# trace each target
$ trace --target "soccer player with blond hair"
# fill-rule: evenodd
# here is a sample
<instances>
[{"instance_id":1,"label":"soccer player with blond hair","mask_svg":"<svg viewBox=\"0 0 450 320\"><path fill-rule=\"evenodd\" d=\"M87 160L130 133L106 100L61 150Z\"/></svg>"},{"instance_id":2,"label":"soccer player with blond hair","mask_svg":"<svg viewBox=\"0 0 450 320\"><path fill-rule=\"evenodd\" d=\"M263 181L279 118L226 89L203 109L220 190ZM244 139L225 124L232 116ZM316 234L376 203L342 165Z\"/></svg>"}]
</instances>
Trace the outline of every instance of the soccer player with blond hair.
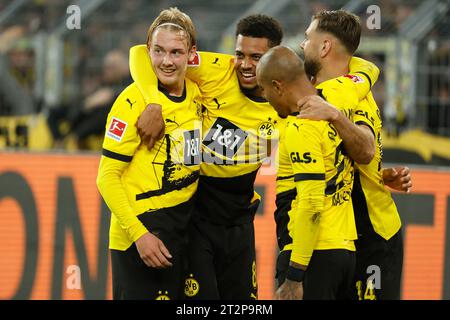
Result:
<instances>
[{"instance_id":1,"label":"soccer player with blond hair","mask_svg":"<svg viewBox=\"0 0 450 320\"><path fill-rule=\"evenodd\" d=\"M102 155L97 180L98 187L111 211L110 242L114 299L153 299L162 300L183 298L185 254L187 239L187 226L193 211L193 197L197 189L199 175L201 127L201 97L197 85L185 78L188 62L194 60L196 47L195 29L189 17L174 7L162 11L149 28L147 41L152 63L148 68L154 71L158 79L158 86L150 93L165 105L161 115L167 122L165 133L151 151L142 142L135 124L148 103L134 82L122 92L113 105L108 117Z\"/></svg>"}]
</instances>

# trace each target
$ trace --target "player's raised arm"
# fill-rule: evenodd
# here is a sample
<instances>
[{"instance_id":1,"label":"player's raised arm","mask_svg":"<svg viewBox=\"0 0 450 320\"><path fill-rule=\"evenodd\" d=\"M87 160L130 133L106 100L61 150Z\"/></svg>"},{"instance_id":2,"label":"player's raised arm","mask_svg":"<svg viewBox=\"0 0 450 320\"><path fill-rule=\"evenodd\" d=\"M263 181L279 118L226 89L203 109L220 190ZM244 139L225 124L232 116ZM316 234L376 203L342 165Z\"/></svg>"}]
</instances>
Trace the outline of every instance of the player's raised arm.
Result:
<instances>
[{"instance_id":1,"label":"player's raised arm","mask_svg":"<svg viewBox=\"0 0 450 320\"><path fill-rule=\"evenodd\" d=\"M162 107L159 103L157 94L156 93L158 85L158 80L151 64L148 49L146 45L135 45L130 50L130 56L129 65L131 75L134 81L142 95L147 106L138 119L136 126L144 144L145 144L150 151L157 141L163 137L165 130L165 125L162 116Z\"/></svg>"},{"instance_id":2,"label":"player's raised arm","mask_svg":"<svg viewBox=\"0 0 450 320\"><path fill-rule=\"evenodd\" d=\"M349 74L344 76L351 79L355 84L358 95L359 100L364 99L378 79L380 72L379 68L373 63L367 60L357 57L351 57L349 65Z\"/></svg>"},{"instance_id":3,"label":"player's raised arm","mask_svg":"<svg viewBox=\"0 0 450 320\"><path fill-rule=\"evenodd\" d=\"M156 94L153 94L158 85L158 80L153 70L151 63L147 46L144 44L142 45L137 45L130 48L130 58L129 62L130 72L132 77L144 98L145 104L154 103L158 103L158 99Z\"/></svg>"}]
</instances>

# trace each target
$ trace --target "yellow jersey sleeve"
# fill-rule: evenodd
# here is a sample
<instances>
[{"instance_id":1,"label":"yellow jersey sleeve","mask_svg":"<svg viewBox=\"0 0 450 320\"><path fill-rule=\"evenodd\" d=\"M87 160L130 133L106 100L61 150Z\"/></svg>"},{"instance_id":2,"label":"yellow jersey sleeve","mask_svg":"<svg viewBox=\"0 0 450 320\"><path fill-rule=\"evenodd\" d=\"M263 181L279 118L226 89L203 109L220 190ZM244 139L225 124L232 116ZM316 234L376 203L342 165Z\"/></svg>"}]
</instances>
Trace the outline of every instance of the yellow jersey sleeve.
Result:
<instances>
[{"instance_id":1,"label":"yellow jersey sleeve","mask_svg":"<svg viewBox=\"0 0 450 320\"><path fill-rule=\"evenodd\" d=\"M369 102L368 97L372 95L370 91L366 98L360 101L355 111L353 120L355 124L360 125L365 125L369 127L374 135L374 140L376 137L376 132L375 123L377 115L376 112Z\"/></svg>"},{"instance_id":2,"label":"yellow jersey sleeve","mask_svg":"<svg viewBox=\"0 0 450 320\"><path fill-rule=\"evenodd\" d=\"M222 87L228 85L229 81L232 76L234 69L234 57L230 55L208 52L197 52L193 61L188 64L186 77L196 83L200 88L201 94L207 96L216 96L217 92L223 90ZM158 80L153 70L146 45L135 45L130 50L130 72L133 79L144 97L146 104L151 103L160 103L158 96L152 88L157 88Z\"/></svg>"},{"instance_id":3,"label":"yellow jersey sleeve","mask_svg":"<svg viewBox=\"0 0 450 320\"><path fill-rule=\"evenodd\" d=\"M144 102L135 85L129 85L119 96L114 103L108 116L104 141L103 144L103 155L100 162L97 180L98 187L101 194L108 206L132 241L135 241L147 231L143 224L140 222L134 213L128 199L122 180L122 176L132 159L134 154L140 143L140 139L135 126L136 121L144 106Z\"/></svg>"},{"instance_id":4,"label":"yellow jersey sleeve","mask_svg":"<svg viewBox=\"0 0 450 320\"><path fill-rule=\"evenodd\" d=\"M325 200L325 166L322 148L322 132L321 128L324 122L304 120L295 120L286 128L286 147L293 170L295 183L297 191L297 207L296 207L293 231L293 244L292 248L291 261L307 266L308 265L317 241L319 230L320 214L324 210Z\"/></svg>"},{"instance_id":5,"label":"yellow jersey sleeve","mask_svg":"<svg viewBox=\"0 0 450 320\"><path fill-rule=\"evenodd\" d=\"M99 167L97 179L97 186L103 198L115 217L117 218L122 229L126 232L128 236L133 242L140 238L144 234L149 231L146 228L135 215L129 202L122 181L121 176L128 166L128 163L119 161L102 155Z\"/></svg>"},{"instance_id":6,"label":"yellow jersey sleeve","mask_svg":"<svg viewBox=\"0 0 450 320\"><path fill-rule=\"evenodd\" d=\"M140 93L135 84L132 84L121 93L114 103L108 115L103 145L104 153L110 152L116 154L126 162L130 162L141 141L135 125L139 116L145 108L145 104L141 94Z\"/></svg>"},{"instance_id":7,"label":"yellow jersey sleeve","mask_svg":"<svg viewBox=\"0 0 450 320\"><path fill-rule=\"evenodd\" d=\"M358 93L359 100L361 100L366 96L378 79L380 71L378 67L373 63L358 57L352 57L350 61L349 68L349 74L344 76L350 79L355 83L356 89Z\"/></svg>"},{"instance_id":8,"label":"yellow jersey sleeve","mask_svg":"<svg viewBox=\"0 0 450 320\"><path fill-rule=\"evenodd\" d=\"M315 87L318 89L319 95L333 105L339 110L345 114L347 118L351 119L353 122L353 115L357 106L359 102L359 96L357 88L355 82L344 76L336 78L323 82Z\"/></svg>"},{"instance_id":9,"label":"yellow jersey sleeve","mask_svg":"<svg viewBox=\"0 0 450 320\"><path fill-rule=\"evenodd\" d=\"M194 61L189 63L186 76L191 80L195 82L199 87L203 96L209 97L213 98L220 94L226 87L230 85L230 79L237 81L237 77L234 74L234 56L220 53L197 51Z\"/></svg>"},{"instance_id":10,"label":"yellow jersey sleeve","mask_svg":"<svg viewBox=\"0 0 450 320\"><path fill-rule=\"evenodd\" d=\"M153 103L159 103L158 95L155 89L158 85L158 80L156 75L151 64L151 60L149 56L147 46L145 45L135 45L130 50L129 66L131 75L143 96L146 104Z\"/></svg>"}]
</instances>

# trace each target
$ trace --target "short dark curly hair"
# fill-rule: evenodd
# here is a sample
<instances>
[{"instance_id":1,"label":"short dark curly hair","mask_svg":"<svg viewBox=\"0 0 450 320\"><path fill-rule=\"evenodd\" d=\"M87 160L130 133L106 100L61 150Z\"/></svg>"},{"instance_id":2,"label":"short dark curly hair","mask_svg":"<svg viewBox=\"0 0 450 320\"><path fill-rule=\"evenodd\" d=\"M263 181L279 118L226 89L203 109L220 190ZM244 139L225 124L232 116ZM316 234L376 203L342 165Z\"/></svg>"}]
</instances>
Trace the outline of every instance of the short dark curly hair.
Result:
<instances>
[{"instance_id":1,"label":"short dark curly hair","mask_svg":"<svg viewBox=\"0 0 450 320\"><path fill-rule=\"evenodd\" d=\"M277 20L269 16L261 14L253 14L255 15L250 15L240 20L237 25L236 33L236 37L239 35L250 37L261 38L267 38L269 41L269 46L272 47L280 45L283 37L283 33L281 25Z\"/></svg>"}]
</instances>

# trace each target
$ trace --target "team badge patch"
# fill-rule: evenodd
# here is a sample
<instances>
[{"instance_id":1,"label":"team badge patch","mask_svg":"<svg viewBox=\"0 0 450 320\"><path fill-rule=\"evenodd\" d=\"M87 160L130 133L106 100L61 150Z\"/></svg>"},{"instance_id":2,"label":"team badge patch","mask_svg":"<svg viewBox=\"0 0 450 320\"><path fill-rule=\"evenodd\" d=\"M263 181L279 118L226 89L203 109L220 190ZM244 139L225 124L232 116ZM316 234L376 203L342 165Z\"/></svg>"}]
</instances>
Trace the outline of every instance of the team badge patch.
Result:
<instances>
[{"instance_id":1,"label":"team badge patch","mask_svg":"<svg viewBox=\"0 0 450 320\"><path fill-rule=\"evenodd\" d=\"M199 284L197 280L196 281L191 273L188 278L185 281L185 295L188 297L193 297L197 295L199 291Z\"/></svg>"},{"instance_id":2,"label":"team badge patch","mask_svg":"<svg viewBox=\"0 0 450 320\"><path fill-rule=\"evenodd\" d=\"M343 77L346 77L352 80L353 82L358 83L363 83L364 81L362 77L356 75L352 75L348 74Z\"/></svg>"},{"instance_id":3,"label":"team badge patch","mask_svg":"<svg viewBox=\"0 0 450 320\"><path fill-rule=\"evenodd\" d=\"M127 127L127 123L121 120L114 117L112 117L111 122L111 123L106 134L108 137L119 142L120 142L122 138L125 133Z\"/></svg>"},{"instance_id":4,"label":"team badge patch","mask_svg":"<svg viewBox=\"0 0 450 320\"><path fill-rule=\"evenodd\" d=\"M199 66L200 64L200 56L198 52L196 52L193 60L192 61L188 61L188 66Z\"/></svg>"},{"instance_id":5,"label":"team badge patch","mask_svg":"<svg viewBox=\"0 0 450 320\"><path fill-rule=\"evenodd\" d=\"M258 130L260 137L265 138L270 138L274 132L274 124L270 122L264 122L259 125Z\"/></svg>"}]
</instances>

